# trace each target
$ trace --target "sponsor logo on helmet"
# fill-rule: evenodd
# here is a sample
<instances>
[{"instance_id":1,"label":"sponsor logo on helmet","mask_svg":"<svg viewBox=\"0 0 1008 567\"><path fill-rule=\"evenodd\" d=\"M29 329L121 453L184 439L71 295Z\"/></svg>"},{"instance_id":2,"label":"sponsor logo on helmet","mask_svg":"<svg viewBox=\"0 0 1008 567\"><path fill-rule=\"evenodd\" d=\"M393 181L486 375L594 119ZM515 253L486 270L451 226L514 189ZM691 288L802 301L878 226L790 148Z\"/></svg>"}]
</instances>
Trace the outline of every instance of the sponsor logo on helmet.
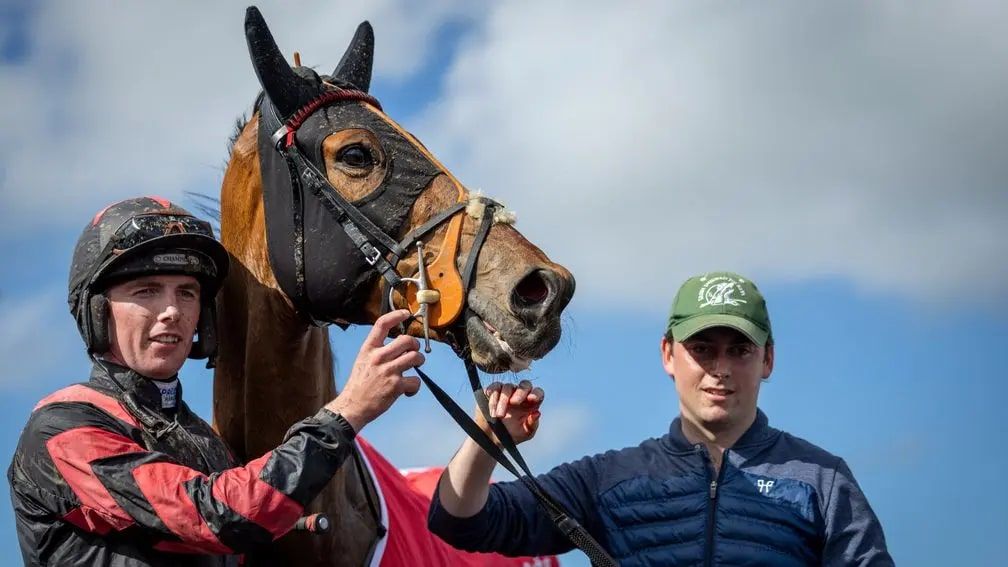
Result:
<instances>
[{"instance_id":1,"label":"sponsor logo on helmet","mask_svg":"<svg viewBox=\"0 0 1008 567\"><path fill-rule=\"evenodd\" d=\"M179 253L164 253L154 255L152 259L155 264L178 266L185 266L190 265L195 266L199 266L201 263L198 257L187 254Z\"/></svg>"}]
</instances>

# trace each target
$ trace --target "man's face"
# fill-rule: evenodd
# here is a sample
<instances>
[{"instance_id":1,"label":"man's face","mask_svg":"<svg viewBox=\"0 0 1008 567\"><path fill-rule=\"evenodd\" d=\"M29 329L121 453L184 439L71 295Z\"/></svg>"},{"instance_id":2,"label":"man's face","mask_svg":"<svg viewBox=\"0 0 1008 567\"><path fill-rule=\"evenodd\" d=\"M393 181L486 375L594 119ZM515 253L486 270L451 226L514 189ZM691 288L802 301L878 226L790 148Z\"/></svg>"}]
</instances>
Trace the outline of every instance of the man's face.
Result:
<instances>
[{"instance_id":1,"label":"man's face","mask_svg":"<svg viewBox=\"0 0 1008 567\"><path fill-rule=\"evenodd\" d=\"M110 350L106 357L110 361L126 366L145 376L156 379L168 379L174 376L186 360L191 348L200 312L200 285L194 277L185 275L157 275L142 277L117 284L106 291L110 306Z\"/></svg>"},{"instance_id":2,"label":"man's face","mask_svg":"<svg viewBox=\"0 0 1008 567\"><path fill-rule=\"evenodd\" d=\"M680 409L684 419L713 433L728 431L737 427L748 426L755 417L759 389L762 380L770 375L773 365L773 346L759 347L737 330L726 327L716 327L699 332L683 342L671 342L664 337L661 344L664 368L673 377L680 402Z\"/></svg>"}]
</instances>

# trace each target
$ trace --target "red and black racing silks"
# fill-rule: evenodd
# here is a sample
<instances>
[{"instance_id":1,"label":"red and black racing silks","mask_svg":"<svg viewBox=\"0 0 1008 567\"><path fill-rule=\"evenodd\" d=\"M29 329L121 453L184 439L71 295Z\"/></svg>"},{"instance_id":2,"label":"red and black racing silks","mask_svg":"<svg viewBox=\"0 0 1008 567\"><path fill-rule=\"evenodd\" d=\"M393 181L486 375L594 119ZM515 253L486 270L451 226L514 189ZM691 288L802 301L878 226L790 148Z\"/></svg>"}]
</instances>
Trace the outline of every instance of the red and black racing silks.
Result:
<instances>
[{"instance_id":1,"label":"red and black racing silks","mask_svg":"<svg viewBox=\"0 0 1008 567\"><path fill-rule=\"evenodd\" d=\"M324 410L292 427L281 446L244 466L239 467L221 439L181 401L173 414L160 409L161 395L155 384L129 370L105 363L106 369L96 364L88 383L69 386L40 401L28 421L8 472L20 546L26 565L102 565L143 566L166 565L218 566L239 564L237 554L265 545L291 530L306 505L325 485L350 453L354 430L343 418Z\"/></svg>"}]
</instances>

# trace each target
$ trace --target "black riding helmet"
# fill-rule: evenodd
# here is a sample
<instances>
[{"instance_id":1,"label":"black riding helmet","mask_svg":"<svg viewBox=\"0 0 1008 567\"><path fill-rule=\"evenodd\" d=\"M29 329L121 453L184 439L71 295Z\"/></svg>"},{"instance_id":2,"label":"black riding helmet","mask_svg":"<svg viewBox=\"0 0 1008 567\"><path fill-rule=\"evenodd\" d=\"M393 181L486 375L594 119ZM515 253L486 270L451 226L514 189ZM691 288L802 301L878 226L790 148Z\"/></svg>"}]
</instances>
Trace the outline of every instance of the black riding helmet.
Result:
<instances>
[{"instance_id":1,"label":"black riding helmet","mask_svg":"<svg viewBox=\"0 0 1008 567\"><path fill-rule=\"evenodd\" d=\"M84 229L76 245L69 276L68 304L90 354L102 354L109 349L108 304L104 291L113 284L143 275L160 274L181 274L190 275L200 280L202 304L197 330L199 338L193 345L188 358L212 358L216 350L215 297L228 271L229 261L227 252L214 237L211 225L165 199L157 197L141 197L118 202L101 210Z\"/></svg>"}]
</instances>

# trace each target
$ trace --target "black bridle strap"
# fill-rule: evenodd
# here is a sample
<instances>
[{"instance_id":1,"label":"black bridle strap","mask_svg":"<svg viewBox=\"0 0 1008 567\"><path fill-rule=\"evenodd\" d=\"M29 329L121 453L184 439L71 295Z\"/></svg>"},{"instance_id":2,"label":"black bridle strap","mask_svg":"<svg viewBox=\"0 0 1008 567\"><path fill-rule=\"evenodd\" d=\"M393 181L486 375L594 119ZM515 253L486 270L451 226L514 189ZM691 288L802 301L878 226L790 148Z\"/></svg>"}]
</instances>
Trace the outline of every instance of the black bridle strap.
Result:
<instances>
[{"instance_id":1,"label":"black bridle strap","mask_svg":"<svg viewBox=\"0 0 1008 567\"><path fill-rule=\"evenodd\" d=\"M331 212L337 214L341 213L350 219L364 233L389 251L396 254L403 254L397 242L376 225L355 206L333 189L325 175L309 160L302 155L295 145L287 149L295 153L304 170L302 175L314 191L317 190L319 195L329 204Z\"/></svg>"},{"instance_id":2,"label":"black bridle strap","mask_svg":"<svg viewBox=\"0 0 1008 567\"><path fill-rule=\"evenodd\" d=\"M433 216L421 225L407 233L398 245L400 249L407 250L416 242L420 240L423 236L461 211L468 205L468 201L461 201L441 211ZM390 302L390 293L382 293L382 312L386 313L392 310L393 306ZM390 260L392 264L397 264L400 259L398 254L392 252ZM472 248L469 254L477 253L482 243L474 243ZM424 262L424 258L418 258L418 263ZM463 292L468 288L463 287Z\"/></svg>"},{"instance_id":3,"label":"black bridle strap","mask_svg":"<svg viewBox=\"0 0 1008 567\"><path fill-rule=\"evenodd\" d=\"M408 232L398 244L401 249L408 250L410 246L428 232L435 228L455 214L468 206L468 201L460 201L431 217L428 221Z\"/></svg>"},{"instance_id":4,"label":"black bridle strap","mask_svg":"<svg viewBox=\"0 0 1008 567\"><path fill-rule=\"evenodd\" d=\"M341 195L332 189L328 181L315 166L302 155L295 144L285 147L277 147L284 157L290 171L296 204L301 202L300 190L302 178L315 196L319 198L330 213L362 254L366 262L378 271L390 287L397 286L401 278L394 266L412 243L468 206L468 201L459 202L441 211L423 224L409 232L401 242L396 242ZM303 255L303 216L300 210L294 211L295 231L295 257L299 302L304 307L309 318L316 322L310 311L309 301L305 289ZM470 274L492 220L493 200L482 198L486 207L480 232L471 249L467 264ZM467 290L471 278L462 273L463 290ZM389 259L372 241L376 241L388 251ZM383 310L388 311L387 298L383 293ZM299 169L303 172L298 176Z\"/></svg>"},{"instance_id":5,"label":"black bridle strap","mask_svg":"<svg viewBox=\"0 0 1008 567\"><path fill-rule=\"evenodd\" d=\"M532 474L507 430L499 420L490 418L487 398L480 382L477 369L469 356L463 356L463 360L478 407L503 448L494 443L478 424L432 379L418 367L413 368L438 402L472 440L514 476L529 490L549 516L554 525L578 548L587 555L594 567L614 567L618 564L577 520L569 516L561 505L543 488Z\"/></svg>"},{"instance_id":6,"label":"black bridle strap","mask_svg":"<svg viewBox=\"0 0 1008 567\"><path fill-rule=\"evenodd\" d=\"M496 204L492 202L488 203L484 201L485 205L480 226L475 236L470 252L463 270L461 274L462 286L463 290L468 290L472 282L472 278L479 252L488 235L490 229L494 221L494 213L496 208Z\"/></svg>"},{"instance_id":7,"label":"black bridle strap","mask_svg":"<svg viewBox=\"0 0 1008 567\"><path fill-rule=\"evenodd\" d=\"M363 255L366 262L373 267L392 285L398 284L399 277L394 268L385 258L382 252L372 241L376 241L396 257L403 253L396 242L364 215L352 204L336 191L332 190L327 180L316 167L301 154L296 145L292 145L280 150L291 158L287 163L303 169L301 176L315 196L319 198Z\"/></svg>"},{"instance_id":8,"label":"black bridle strap","mask_svg":"<svg viewBox=\"0 0 1008 567\"><path fill-rule=\"evenodd\" d=\"M305 316L315 325L320 324L312 314L311 304L306 289L304 262L304 231L303 208L303 187L298 181L296 165L291 155L287 153L282 154L287 166L291 181L294 235L293 250L293 257L295 269L296 301Z\"/></svg>"},{"instance_id":9,"label":"black bridle strap","mask_svg":"<svg viewBox=\"0 0 1008 567\"><path fill-rule=\"evenodd\" d=\"M325 105L342 100L360 100L381 109L375 100L365 93L358 97L355 91L339 89L339 92L328 93L309 103L286 122L280 120L274 107L270 106L270 117L281 126L271 137L276 150L282 154L289 171L296 210L293 211L295 234L294 255L296 286L294 302L314 325L325 325L313 316L306 288L304 262L304 233L302 204L303 198L302 179L340 225L368 263L384 278L390 288L397 286L402 278L395 269L395 265L415 241L468 206L470 200L463 200L441 211L407 234L401 242L397 242L333 188L324 174L300 152L294 138L297 130L307 117ZM481 235L475 240L466 263L467 268L460 276L463 283L461 291L465 294L471 281L471 271L488 230L487 216L492 217L494 202L490 199L478 197L486 205ZM386 294L382 294L382 311L388 311L391 307ZM384 254L375 243L386 249Z\"/></svg>"},{"instance_id":10,"label":"black bridle strap","mask_svg":"<svg viewBox=\"0 0 1008 567\"><path fill-rule=\"evenodd\" d=\"M484 214L480 226L475 235L463 270L460 274L461 286L464 294L468 291L471 283L472 270L478 258L479 253L488 234L493 218L492 211L499 205L494 200L483 197L477 197L484 205ZM418 227L407 233L400 243L400 248L407 249L425 234L449 219L457 213L468 207L469 200L459 202L443 210ZM383 311L387 312L391 309L391 305L383 305ZM387 295L383 293L383 299L387 304ZM395 257L392 262L397 262L399 257Z\"/></svg>"}]
</instances>

